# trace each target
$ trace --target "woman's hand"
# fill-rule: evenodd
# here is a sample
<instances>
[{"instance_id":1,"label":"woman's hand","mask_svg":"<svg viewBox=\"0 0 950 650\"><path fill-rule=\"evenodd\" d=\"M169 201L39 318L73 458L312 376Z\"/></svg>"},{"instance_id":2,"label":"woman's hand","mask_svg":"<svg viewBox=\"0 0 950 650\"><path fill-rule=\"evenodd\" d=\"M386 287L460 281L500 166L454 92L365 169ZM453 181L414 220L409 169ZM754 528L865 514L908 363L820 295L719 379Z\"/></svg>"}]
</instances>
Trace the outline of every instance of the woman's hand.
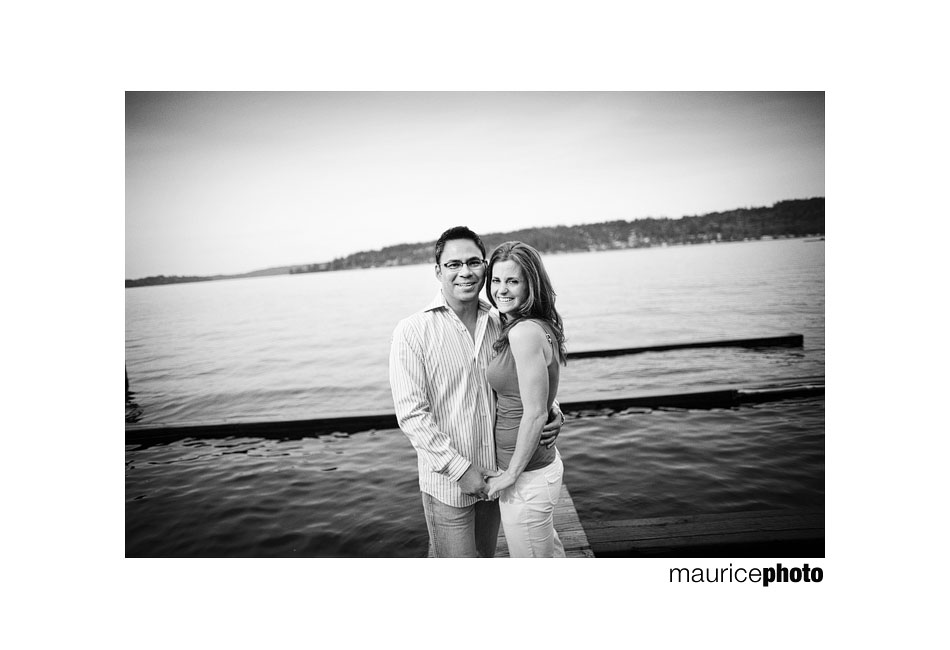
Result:
<instances>
[{"instance_id":1,"label":"woman's hand","mask_svg":"<svg viewBox=\"0 0 950 650\"><path fill-rule=\"evenodd\" d=\"M489 477L487 480L488 487L487 498L492 500L498 497L500 492L511 486L516 482L516 478L511 475L506 471L495 477Z\"/></svg>"}]
</instances>

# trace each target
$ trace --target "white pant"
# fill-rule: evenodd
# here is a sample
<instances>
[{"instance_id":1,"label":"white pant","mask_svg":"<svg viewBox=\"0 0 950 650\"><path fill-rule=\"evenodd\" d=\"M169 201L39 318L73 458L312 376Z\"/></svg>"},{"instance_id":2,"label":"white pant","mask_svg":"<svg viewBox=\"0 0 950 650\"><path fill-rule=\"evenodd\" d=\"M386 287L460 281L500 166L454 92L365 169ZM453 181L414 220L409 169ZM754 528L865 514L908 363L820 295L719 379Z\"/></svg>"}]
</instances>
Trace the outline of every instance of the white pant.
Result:
<instances>
[{"instance_id":1,"label":"white pant","mask_svg":"<svg viewBox=\"0 0 950 650\"><path fill-rule=\"evenodd\" d=\"M563 465L559 452L554 461L546 467L522 473L515 484L503 491L499 498L500 513L510 557L565 557L563 546L553 526L553 513L559 497L563 474Z\"/></svg>"}]
</instances>

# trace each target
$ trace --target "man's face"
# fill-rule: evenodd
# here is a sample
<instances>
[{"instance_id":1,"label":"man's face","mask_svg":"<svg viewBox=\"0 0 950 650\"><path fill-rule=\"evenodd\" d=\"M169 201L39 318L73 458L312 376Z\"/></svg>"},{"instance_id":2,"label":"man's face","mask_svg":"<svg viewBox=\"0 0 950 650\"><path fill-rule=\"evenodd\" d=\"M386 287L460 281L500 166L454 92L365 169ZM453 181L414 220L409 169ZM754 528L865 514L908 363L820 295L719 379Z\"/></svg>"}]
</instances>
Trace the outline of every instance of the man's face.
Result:
<instances>
[{"instance_id":1,"label":"man's face","mask_svg":"<svg viewBox=\"0 0 950 650\"><path fill-rule=\"evenodd\" d=\"M467 262L473 260L483 261L482 253L473 241L465 239L447 241L441 256L440 262L436 269L436 276L441 282L443 295L450 304L454 301L465 303L478 300L479 293L484 283L486 266L482 265L475 269L466 264L455 270L447 268L446 264Z\"/></svg>"}]
</instances>

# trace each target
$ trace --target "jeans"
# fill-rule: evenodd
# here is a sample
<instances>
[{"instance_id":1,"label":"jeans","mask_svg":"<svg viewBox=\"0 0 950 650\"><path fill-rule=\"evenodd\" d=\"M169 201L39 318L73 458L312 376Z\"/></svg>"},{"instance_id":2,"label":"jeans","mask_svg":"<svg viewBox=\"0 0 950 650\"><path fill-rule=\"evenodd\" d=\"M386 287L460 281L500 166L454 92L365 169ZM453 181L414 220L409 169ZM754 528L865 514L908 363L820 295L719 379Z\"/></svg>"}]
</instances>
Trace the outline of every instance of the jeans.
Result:
<instances>
[{"instance_id":1,"label":"jeans","mask_svg":"<svg viewBox=\"0 0 950 650\"><path fill-rule=\"evenodd\" d=\"M508 545L510 557L565 557L564 548L553 525L553 513L559 497L563 474L563 465L559 452L554 461L548 465L537 470L526 471L521 474L515 484L503 491L499 499L501 519Z\"/></svg>"},{"instance_id":2,"label":"jeans","mask_svg":"<svg viewBox=\"0 0 950 650\"><path fill-rule=\"evenodd\" d=\"M421 493L430 541L430 547L434 557L494 557L497 541L500 521L498 501L480 501L468 507L454 507L443 503L427 493Z\"/></svg>"}]
</instances>

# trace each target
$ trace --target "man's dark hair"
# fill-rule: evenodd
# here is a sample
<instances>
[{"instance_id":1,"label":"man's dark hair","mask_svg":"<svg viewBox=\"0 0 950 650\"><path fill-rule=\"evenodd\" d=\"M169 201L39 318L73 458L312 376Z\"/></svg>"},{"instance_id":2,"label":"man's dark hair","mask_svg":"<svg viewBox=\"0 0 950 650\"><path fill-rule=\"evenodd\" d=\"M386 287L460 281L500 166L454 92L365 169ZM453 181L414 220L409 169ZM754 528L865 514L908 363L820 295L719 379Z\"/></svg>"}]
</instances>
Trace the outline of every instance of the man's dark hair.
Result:
<instances>
[{"instance_id":1,"label":"man's dark hair","mask_svg":"<svg viewBox=\"0 0 950 650\"><path fill-rule=\"evenodd\" d=\"M438 265L446 242L450 240L456 240L467 239L472 241L477 245L481 252L483 259L486 254L486 249L480 237L466 226L457 226L449 229L442 233L435 245L435 260Z\"/></svg>"}]
</instances>

